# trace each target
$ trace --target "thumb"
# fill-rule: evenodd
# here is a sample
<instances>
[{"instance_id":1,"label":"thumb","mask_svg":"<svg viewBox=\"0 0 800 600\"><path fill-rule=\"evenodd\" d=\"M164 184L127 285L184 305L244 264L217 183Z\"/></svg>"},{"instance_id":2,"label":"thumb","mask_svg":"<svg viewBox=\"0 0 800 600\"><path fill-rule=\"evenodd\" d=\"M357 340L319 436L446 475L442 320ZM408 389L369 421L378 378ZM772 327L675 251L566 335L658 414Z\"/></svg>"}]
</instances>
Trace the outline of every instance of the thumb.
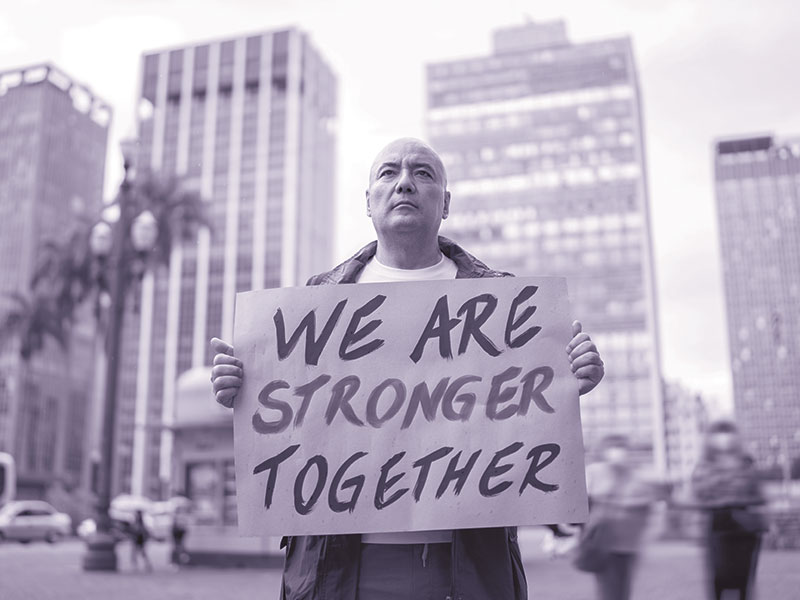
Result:
<instances>
[{"instance_id":1,"label":"thumb","mask_svg":"<svg viewBox=\"0 0 800 600\"><path fill-rule=\"evenodd\" d=\"M582 329L582 325L580 321L576 320L572 322L572 333L573 337L574 337L581 333Z\"/></svg>"},{"instance_id":2,"label":"thumb","mask_svg":"<svg viewBox=\"0 0 800 600\"><path fill-rule=\"evenodd\" d=\"M214 337L210 341L210 346L213 352L220 354L225 354L233 356L233 347L226 342L218 338Z\"/></svg>"}]
</instances>

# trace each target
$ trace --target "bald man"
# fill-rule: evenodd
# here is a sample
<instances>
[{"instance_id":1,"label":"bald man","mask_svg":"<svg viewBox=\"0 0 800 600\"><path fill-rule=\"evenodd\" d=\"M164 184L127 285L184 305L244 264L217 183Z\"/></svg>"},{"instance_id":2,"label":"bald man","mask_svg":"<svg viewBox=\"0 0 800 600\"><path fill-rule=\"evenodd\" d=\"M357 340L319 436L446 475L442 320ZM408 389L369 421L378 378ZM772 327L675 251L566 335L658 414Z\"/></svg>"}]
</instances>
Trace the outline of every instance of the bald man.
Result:
<instances>
[{"instance_id":1,"label":"bald man","mask_svg":"<svg viewBox=\"0 0 800 600\"><path fill-rule=\"evenodd\" d=\"M282 600L427 600L526 600L527 588L515 527L354 535L298 536L284 539L286 554L281 595ZM451 241L438 235L439 227L451 210L445 168L439 156L428 144L413 138L400 138L383 147L372 164L366 196L366 209L378 238L332 270L312 277L307 285L413 281L464 278L504 277L512 274L493 270ZM604 376L604 367L595 345L577 321L573 324L573 338L566 349L582 395L592 390ZM214 337L211 342L215 355L212 380L217 401L231 408L243 376L242 366L230 345Z\"/></svg>"}]
</instances>

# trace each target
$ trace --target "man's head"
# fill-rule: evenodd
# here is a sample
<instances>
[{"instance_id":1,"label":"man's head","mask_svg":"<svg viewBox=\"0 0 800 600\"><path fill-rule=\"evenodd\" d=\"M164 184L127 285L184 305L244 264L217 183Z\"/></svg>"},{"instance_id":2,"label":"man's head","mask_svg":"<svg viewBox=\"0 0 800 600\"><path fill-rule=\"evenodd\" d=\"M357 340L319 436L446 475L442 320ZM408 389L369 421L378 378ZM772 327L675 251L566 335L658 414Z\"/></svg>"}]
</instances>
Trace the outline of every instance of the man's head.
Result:
<instances>
[{"instance_id":1,"label":"man's head","mask_svg":"<svg viewBox=\"0 0 800 600\"><path fill-rule=\"evenodd\" d=\"M435 151L422 141L412 138L400 138L390 143L377 154L370 171L369 187L366 192L367 211L379 236L408 233L436 235L442 220L447 218L449 212L450 194L447 190L447 179L443 163Z\"/></svg>"}]
</instances>

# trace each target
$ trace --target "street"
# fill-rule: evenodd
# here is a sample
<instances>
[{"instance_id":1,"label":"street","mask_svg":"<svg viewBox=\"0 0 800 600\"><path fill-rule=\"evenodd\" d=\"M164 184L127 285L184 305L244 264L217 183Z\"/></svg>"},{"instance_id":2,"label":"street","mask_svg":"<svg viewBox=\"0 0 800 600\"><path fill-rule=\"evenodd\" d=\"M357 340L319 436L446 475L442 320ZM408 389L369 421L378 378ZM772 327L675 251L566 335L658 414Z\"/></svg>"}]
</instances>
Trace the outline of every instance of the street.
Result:
<instances>
[{"instance_id":1,"label":"street","mask_svg":"<svg viewBox=\"0 0 800 600\"><path fill-rule=\"evenodd\" d=\"M0 544L0 597L4 600L91 600L98 599L127 600L140 598L174 600L219 600L249 598L277 599L281 574L276 570L190 568L177 571L168 565L169 547L164 543L150 544L148 549L154 566L153 573L133 572L127 543L118 547L120 573L85 573L80 568L83 545L79 540L70 540L59 544L33 543L26 545L11 543ZM701 550L693 544L671 542L652 544L646 549L634 587L634 599L704 599ZM592 577L573 569L567 558L548 559L542 554L540 530L530 530L521 535L531 600L593 600ZM768 552L762 553L758 573L758 598L762 600L800 600L800 552Z\"/></svg>"}]
</instances>

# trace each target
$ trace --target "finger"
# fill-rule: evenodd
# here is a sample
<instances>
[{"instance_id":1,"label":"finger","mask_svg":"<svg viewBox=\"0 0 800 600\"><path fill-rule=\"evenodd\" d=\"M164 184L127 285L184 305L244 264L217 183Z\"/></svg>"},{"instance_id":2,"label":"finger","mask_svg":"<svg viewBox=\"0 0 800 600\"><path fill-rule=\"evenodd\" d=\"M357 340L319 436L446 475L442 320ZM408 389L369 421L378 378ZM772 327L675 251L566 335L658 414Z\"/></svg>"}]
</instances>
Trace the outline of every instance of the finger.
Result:
<instances>
[{"instance_id":1,"label":"finger","mask_svg":"<svg viewBox=\"0 0 800 600\"><path fill-rule=\"evenodd\" d=\"M233 347L226 342L218 338L214 337L210 341L210 346L213 352L219 354L225 354L233 356Z\"/></svg>"},{"instance_id":2,"label":"finger","mask_svg":"<svg viewBox=\"0 0 800 600\"><path fill-rule=\"evenodd\" d=\"M596 365L590 365L579 368L575 373L575 376L580 380L586 380L594 382L599 382L602 378L604 374L604 370L602 366Z\"/></svg>"},{"instance_id":3,"label":"finger","mask_svg":"<svg viewBox=\"0 0 800 600\"><path fill-rule=\"evenodd\" d=\"M236 357L225 354L217 353L219 354L215 354L213 362L214 365L233 365L242 368L244 364L238 359Z\"/></svg>"},{"instance_id":4,"label":"finger","mask_svg":"<svg viewBox=\"0 0 800 600\"><path fill-rule=\"evenodd\" d=\"M567 353L571 353L573 349L582 343L590 340L589 334L584 333L580 333L575 335L570 342L567 347Z\"/></svg>"},{"instance_id":5,"label":"finger","mask_svg":"<svg viewBox=\"0 0 800 600\"><path fill-rule=\"evenodd\" d=\"M213 388L215 392L228 388L237 388L241 387L242 383L242 379L238 377L228 376L224 376L215 379L213 383Z\"/></svg>"},{"instance_id":6,"label":"finger","mask_svg":"<svg viewBox=\"0 0 800 600\"><path fill-rule=\"evenodd\" d=\"M576 358L583 354L588 352L592 352L597 353L597 348L593 341L587 339L579 344L569 353L570 359L574 360Z\"/></svg>"},{"instance_id":7,"label":"finger","mask_svg":"<svg viewBox=\"0 0 800 600\"><path fill-rule=\"evenodd\" d=\"M604 366L602 361L597 353L590 352L582 355L578 357L571 362L571 367L573 372L577 372L579 368L591 365Z\"/></svg>"},{"instance_id":8,"label":"finger","mask_svg":"<svg viewBox=\"0 0 800 600\"><path fill-rule=\"evenodd\" d=\"M582 325L580 321L576 320L572 322L573 338L582 332Z\"/></svg>"},{"instance_id":9,"label":"finger","mask_svg":"<svg viewBox=\"0 0 800 600\"><path fill-rule=\"evenodd\" d=\"M236 394L236 390L232 388L227 388L216 393L216 399L218 403L228 408L232 408Z\"/></svg>"},{"instance_id":10,"label":"finger","mask_svg":"<svg viewBox=\"0 0 800 600\"><path fill-rule=\"evenodd\" d=\"M234 376L242 378L243 374L243 369L235 365L225 364L221 364L213 367L211 376L213 380L219 377L226 376Z\"/></svg>"}]
</instances>

